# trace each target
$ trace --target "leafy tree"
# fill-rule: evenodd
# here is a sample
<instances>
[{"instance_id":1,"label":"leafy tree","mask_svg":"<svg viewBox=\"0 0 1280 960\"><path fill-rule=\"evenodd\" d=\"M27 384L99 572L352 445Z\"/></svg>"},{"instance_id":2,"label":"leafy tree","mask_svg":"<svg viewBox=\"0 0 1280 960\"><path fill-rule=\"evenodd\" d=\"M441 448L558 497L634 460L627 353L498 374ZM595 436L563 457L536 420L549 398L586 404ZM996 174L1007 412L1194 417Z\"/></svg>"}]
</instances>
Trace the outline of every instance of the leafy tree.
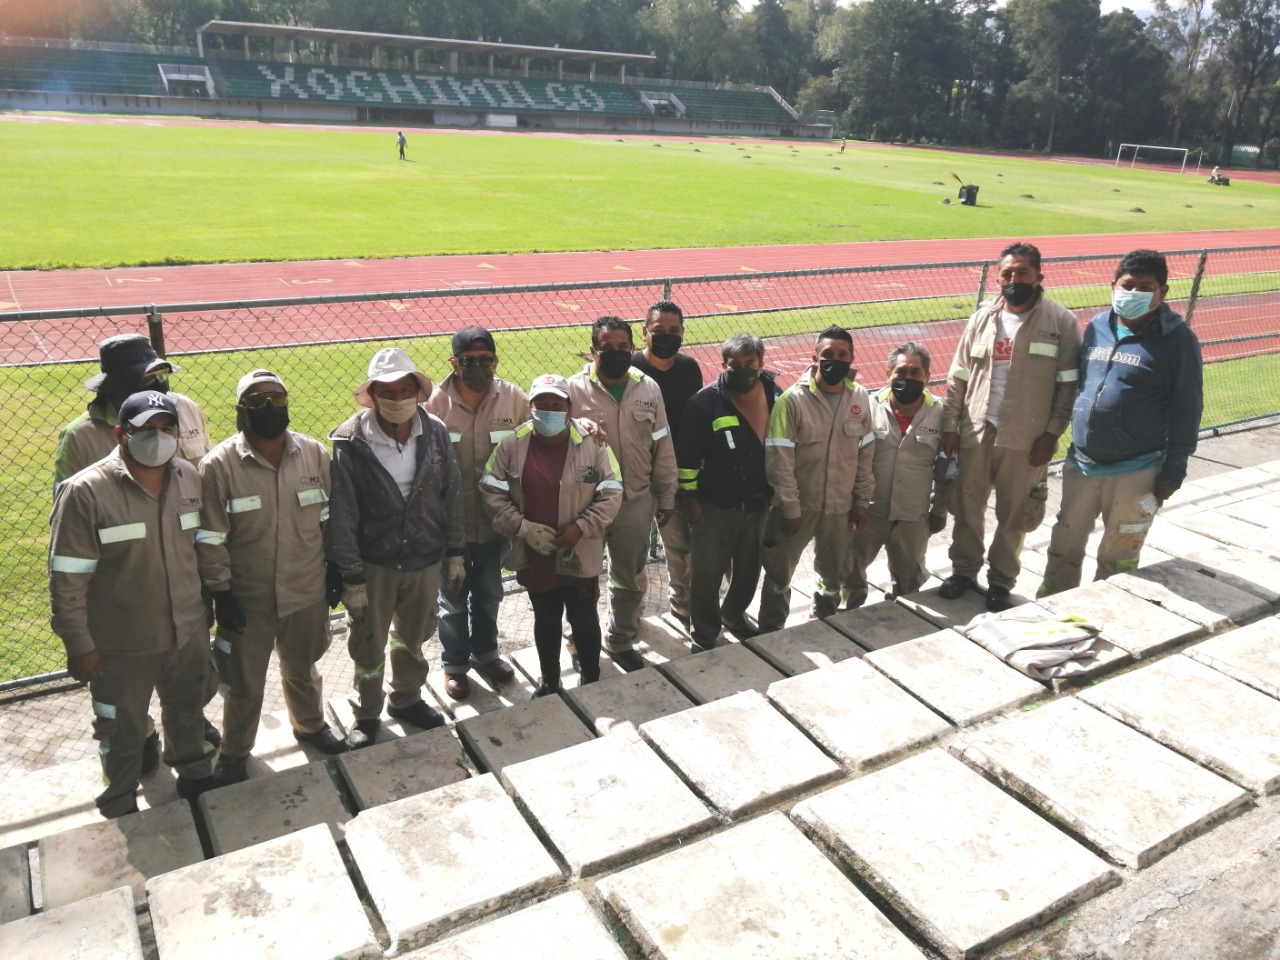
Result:
<instances>
[{"instance_id":1,"label":"leafy tree","mask_svg":"<svg viewBox=\"0 0 1280 960\"><path fill-rule=\"evenodd\" d=\"M1014 45L1028 68L1025 93L1027 98L1039 101L1047 125L1045 151L1053 152L1063 78L1073 81L1079 78L1099 23L1099 0L1010 0L1007 8Z\"/></svg>"},{"instance_id":2,"label":"leafy tree","mask_svg":"<svg viewBox=\"0 0 1280 960\"><path fill-rule=\"evenodd\" d=\"M1192 106L1191 101L1193 83L1204 59L1210 24L1209 0L1178 0L1175 5L1166 0L1153 0L1154 13L1148 24L1148 29L1152 36L1169 54L1172 60L1171 75L1172 86L1170 142L1177 144Z\"/></svg>"},{"instance_id":3,"label":"leafy tree","mask_svg":"<svg viewBox=\"0 0 1280 960\"><path fill-rule=\"evenodd\" d=\"M1158 138L1165 126L1161 107L1166 91L1171 58L1145 29L1143 22L1127 8L1102 17L1086 73L1085 84L1090 104L1091 129L1088 134L1089 146L1101 150L1112 141L1149 142Z\"/></svg>"},{"instance_id":4,"label":"leafy tree","mask_svg":"<svg viewBox=\"0 0 1280 960\"><path fill-rule=\"evenodd\" d=\"M1229 74L1232 84L1233 102L1229 105L1222 133L1222 161L1229 165L1244 114L1258 85L1275 64L1280 53L1280 0L1214 0L1215 23L1212 31L1221 44L1221 55L1229 67Z\"/></svg>"}]
</instances>

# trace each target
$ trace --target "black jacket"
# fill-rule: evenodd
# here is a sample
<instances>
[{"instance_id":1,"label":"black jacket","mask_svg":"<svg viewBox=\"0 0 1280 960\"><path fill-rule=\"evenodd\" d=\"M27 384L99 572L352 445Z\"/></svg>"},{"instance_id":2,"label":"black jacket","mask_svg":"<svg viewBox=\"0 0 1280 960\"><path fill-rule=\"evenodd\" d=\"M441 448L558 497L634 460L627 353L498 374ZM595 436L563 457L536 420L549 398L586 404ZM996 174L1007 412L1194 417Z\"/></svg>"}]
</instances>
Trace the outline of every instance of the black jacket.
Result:
<instances>
[{"instance_id":1,"label":"black jacket","mask_svg":"<svg viewBox=\"0 0 1280 960\"><path fill-rule=\"evenodd\" d=\"M729 398L721 378L696 393L685 405L677 446L679 489L684 496L692 495L723 508L758 513L767 507L772 494L765 472L765 449L763 443ZM772 374L765 372L760 377L770 413L781 391L774 381Z\"/></svg>"}]
</instances>

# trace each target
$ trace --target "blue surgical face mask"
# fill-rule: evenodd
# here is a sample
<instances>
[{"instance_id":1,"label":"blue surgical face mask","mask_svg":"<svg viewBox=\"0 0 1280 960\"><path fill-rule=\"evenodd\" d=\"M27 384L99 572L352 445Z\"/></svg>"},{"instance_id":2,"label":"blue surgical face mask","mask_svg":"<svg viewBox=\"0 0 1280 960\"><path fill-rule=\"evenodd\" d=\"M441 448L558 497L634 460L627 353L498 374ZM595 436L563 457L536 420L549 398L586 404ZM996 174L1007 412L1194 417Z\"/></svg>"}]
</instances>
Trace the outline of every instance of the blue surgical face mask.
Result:
<instances>
[{"instance_id":1,"label":"blue surgical face mask","mask_svg":"<svg viewBox=\"0 0 1280 960\"><path fill-rule=\"evenodd\" d=\"M564 431L567 420L567 413L562 411L554 411L535 409L530 412L536 432L545 437L555 436Z\"/></svg>"},{"instance_id":2,"label":"blue surgical face mask","mask_svg":"<svg viewBox=\"0 0 1280 960\"><path fill-rule=\"evenodd\" d=\"M1112 309L1119 316L1130 320L1139 318L1150 312L1154 293L1135 290L1114 289L1112 299Z\"/></svg>"}]
</instances>

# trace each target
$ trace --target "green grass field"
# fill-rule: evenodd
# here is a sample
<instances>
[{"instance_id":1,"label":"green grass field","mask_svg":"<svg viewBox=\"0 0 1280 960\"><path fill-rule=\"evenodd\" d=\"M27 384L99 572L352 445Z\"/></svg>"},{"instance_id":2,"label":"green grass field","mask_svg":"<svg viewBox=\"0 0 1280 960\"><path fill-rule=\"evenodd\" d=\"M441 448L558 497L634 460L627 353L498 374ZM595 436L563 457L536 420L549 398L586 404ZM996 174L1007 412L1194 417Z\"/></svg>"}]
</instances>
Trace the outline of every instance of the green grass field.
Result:
<instances>
[{"instance_id":1,"label":"green grass field","mask_svg":"<svg viewBox=\"0 0 1280 960\"><path fill-rule=\"evenodd\" d=\"M851 144L842 157L831 144L664 138L634 135L588 138L448 133L410 137L410 164L396 160L393 131L218 126L1 123L0 268L402 256L432 254L625 249L988 236L1269 228L1280 222L1280 189L1240 180L1228 190L1212 189L1190 175ZM939 203L956 192L952 172L982 188L976 209Z\"/></svg>"}]
</instances>

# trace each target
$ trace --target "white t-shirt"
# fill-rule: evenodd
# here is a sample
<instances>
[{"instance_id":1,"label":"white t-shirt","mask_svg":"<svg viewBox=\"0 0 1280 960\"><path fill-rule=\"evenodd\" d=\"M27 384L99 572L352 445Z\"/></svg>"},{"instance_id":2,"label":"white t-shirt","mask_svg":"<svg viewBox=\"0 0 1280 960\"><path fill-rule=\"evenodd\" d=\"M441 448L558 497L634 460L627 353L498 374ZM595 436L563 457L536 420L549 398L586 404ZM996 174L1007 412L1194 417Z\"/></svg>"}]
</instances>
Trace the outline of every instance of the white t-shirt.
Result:
<instances>
[{"instance_id":1,"label":"white t-shirt","mask_svg":"<svg viewBox=\"0 0 1280 960\"><path fill-rule=\"evenodd\" d=\"M416 472L416 443L422 432L422 420L415 412L410 437L402 444L386 434L379 425L373 413L362 419L362 430L365 438L378 460L395 481L403 497L408 498Z\"/></svg>"},{"instance_id":2,"label":"white t-shirt","mask_svg":"<svg viewBox=\"0 0 1280 960\"><path fill-rule=\"evenodd\" d=\"M1014 338L1023 323L1023 316L1002 309L997 322L997 332L993 350L987 422L998 428L999 416L1003 404L1009 369L1012 356Z\"/></svg>"}]
</instances>

